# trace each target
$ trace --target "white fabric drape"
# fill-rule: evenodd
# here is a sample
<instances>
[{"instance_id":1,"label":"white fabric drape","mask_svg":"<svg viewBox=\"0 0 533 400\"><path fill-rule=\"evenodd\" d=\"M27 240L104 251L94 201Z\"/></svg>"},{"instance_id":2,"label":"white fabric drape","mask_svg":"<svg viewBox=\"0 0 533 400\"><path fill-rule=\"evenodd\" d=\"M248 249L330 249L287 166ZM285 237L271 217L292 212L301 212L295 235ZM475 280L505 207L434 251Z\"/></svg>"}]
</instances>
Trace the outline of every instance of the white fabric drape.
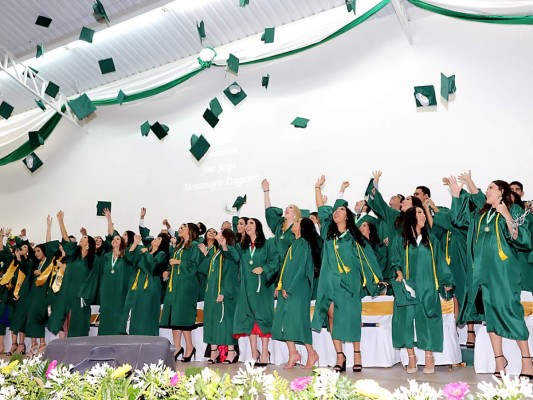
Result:
<instances>
[{"instance_id":1,"label":"white fabric drape","mask_svg":"<svg viewBox=\"0 0 533 400\"><path fill-rule=\"evenodd\" d=\"M426 3L431 5L458 12L477 15L498 16L526 16L533 15L533 0L464 0L422 0Z\"/></svg>"}]
</instances>

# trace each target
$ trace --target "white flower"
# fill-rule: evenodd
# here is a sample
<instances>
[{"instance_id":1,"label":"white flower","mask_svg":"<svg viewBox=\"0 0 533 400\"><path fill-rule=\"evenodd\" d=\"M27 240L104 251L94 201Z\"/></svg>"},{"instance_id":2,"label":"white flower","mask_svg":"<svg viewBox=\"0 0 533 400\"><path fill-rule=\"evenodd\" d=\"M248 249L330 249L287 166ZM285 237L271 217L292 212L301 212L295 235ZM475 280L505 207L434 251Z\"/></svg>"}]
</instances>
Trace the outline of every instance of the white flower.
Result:
<instances>
[{"instance_id":1,"label":"white flower","mask_svg":"<svg viewBox=\"0 0 533 400\"><path fill-rule=\"evenodd\" d=\"M336 391L336 385L340 375L339 373L325 368L316 368L315 371L315 379L313 383L313 387L316 397L321 398L328 398L332 396Z\"/></svg>"},{"instance_id":2,"label":"white flower","mask_svg":"<svg viewBox=\"0 0 533 400\"><path fill-rule=\"evenodd\" d=\"M409 388L401 387L394 392L393 398L397 400L436 400L440 398L442 394L442 392L431 387L427 382L419 384L414 380L409 380Z\"/></svg>"},{"instance_id":3,"label":"white flower","mask_svg":"<svg viewBox=\"0 0 533 400\"><path fill-rule=\"evenodd\" d=\"M481 400L503 399L527 399L533 397L533 384L530 383L528 379L516 377L512 378L504 373L501 373L501 380L494 376L493 378L496 384L489 382L482 382L478 384L478 388L481 392L476 393Z\"/></svg>"}]
</instances>

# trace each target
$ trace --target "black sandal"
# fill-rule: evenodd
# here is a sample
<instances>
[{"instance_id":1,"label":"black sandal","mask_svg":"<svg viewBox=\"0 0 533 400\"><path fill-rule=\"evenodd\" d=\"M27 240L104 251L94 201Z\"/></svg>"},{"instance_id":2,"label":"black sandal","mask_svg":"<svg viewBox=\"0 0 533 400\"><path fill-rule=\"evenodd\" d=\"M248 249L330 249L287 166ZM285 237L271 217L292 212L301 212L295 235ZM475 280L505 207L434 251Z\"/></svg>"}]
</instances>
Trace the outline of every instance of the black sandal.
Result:
<instances>
[{"instance_id":1,"label":"black sandal","mask_svg":"<svg viewBox=\"0 0 533 400\"><path fill-rule=\"evenodd\" d=\"M344 353L342 352L337 352L337 356L338 354L342 354L344 358L342 365L337 364L333 367L333 371L341 373L346 371L346 357Z\"/></svg>"},{"instance_id":2,"label":"black sandal","mask_svg":"<svg viewBox=\"0 0 533 400\"><path fill-rule=\"evenodd\" d=\"M475 342L466 341L466 348L472 349L475 348ZM467 333L470 334L474 334L475 337L475 330L467 330Z\"/></svg>"},{"instance_id":3,"label":"black sandal","mask_svg":"<svg viewBox=\"0 0 533 400\"><path fill-rule=\"evenodd\" d=\"M238 362L239 356L239 354L235 351L237 350L228 350L228 356L229 354L230 352L234 352L235 353L235 357L231 361L228 357L221 363L226 364L234 364Z\"/></svg>"},{"instance_id":4,"label":"black sandal","mask_svg":"<svg viewBox=\"0 0 533 400\"><path fill-rule=\"evenodd\" d=\"M218 354L216 358L214 360L212 357L208 359L207 362L207 364L212 364L219 363L220 361L220 354ZM211 347L210 350L210 355L212 356L212 353L215 352L219 353L218 351L218 346L214 347L216 348Z\"/></svg>"},{"instance_id":5,"label":"black sandal","mask_svg":"<svg viewBox=\"0 0 533 400\"><path fill-rule=\"evenodd\" d=\"M522 374L522 372L519 376L519 378L526 378L530 380L533 380L533 375L529 374ZM531 359L531 357L523 357L522 355L522 359Z\"/></svg>"},{"instance_id":6,"label":"black sandal","mask_svg":"<svg viewBox=\"0 0 533 400\"><path fill-rule=\"evenodd\" d=\"M495 360L497 358L504 358L506 362L505 366L502 368L505 369L508 365L508 361L505 357L504 355L498 355L500 356L495 356ZM501 371L495 371L493 375L498 378L501 378Z\"/></svg>"},{"instance_id":7,"label":"black sandal","mask_svg":"<svg viewBox=\"0 0 533 400\"><path fill-rule=\"evenodd\" d=\"M354 364L352 370L354 372L361 372L362 370L362 364L355 364L355 354L359 354L362 352L358 351L355 351L354 349Z\"/></svg>"}]
</instances>

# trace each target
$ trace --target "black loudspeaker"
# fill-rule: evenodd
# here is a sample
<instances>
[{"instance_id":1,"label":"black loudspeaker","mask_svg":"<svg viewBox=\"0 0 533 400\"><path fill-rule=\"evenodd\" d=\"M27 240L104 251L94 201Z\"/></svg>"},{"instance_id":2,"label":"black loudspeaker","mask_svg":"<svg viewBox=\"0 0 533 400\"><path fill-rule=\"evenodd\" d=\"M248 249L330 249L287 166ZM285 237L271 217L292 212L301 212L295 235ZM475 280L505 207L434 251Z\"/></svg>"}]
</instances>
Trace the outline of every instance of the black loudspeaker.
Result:
<instances>
[{"instance_id":1,"label":"black loudspeaker","mask_svg":"<svg viewBox=\"0 0 533 400\"><path fill-rule=\"evenodd\" d=\"M56 360L60 363L67 365L73 365L72 371L84 372L97 364L107 363L113 367L117 367L123 364L129 364L135 369L141 369L145 364L158 363L161 359L169 368L176 369L170 342L166 338L149 336L133 336L121 335L119 336L94 336L53 340L47 347L43 357L49 360Z\"/></svg>"}]
</instances>

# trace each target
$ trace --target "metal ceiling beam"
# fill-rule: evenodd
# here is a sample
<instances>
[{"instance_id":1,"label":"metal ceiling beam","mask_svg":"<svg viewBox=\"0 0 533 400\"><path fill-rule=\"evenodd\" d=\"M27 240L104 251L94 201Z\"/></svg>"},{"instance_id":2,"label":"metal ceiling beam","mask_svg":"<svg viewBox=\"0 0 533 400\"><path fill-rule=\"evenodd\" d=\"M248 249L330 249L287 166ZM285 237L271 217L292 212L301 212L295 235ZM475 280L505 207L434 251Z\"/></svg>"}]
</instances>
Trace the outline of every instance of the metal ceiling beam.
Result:
<instances>
[{"instance_id":1,"label":"metal ceiling beam","mask_svg":"<svg viewBox=\"0 0 533 400\"><path fill-rule=\"evenodd\" d=\"M391 0L391 3L394 9L400 24L407 39L410 45L413 43L410 31L409 22L409 18L404 4L402 0Z\"/></svg>"},{"instance_id":2,"label":"metal ceiling beam","mask_svg":"<svg viewBox=\"0 0 533 400\"><path fill-rule=\"evenodd\" d=\"M27 66L20 62L6 49L0 45L0 71L3 71L37 99L42 101L46 106L53 109L77 127L87 132L85 128L81 126L78 119L73 113L67 103L67 97L59 91L55 99L48 100L52 98L45 94L49 81L46 81ZM63 107L66 111L61 111Z\"/></svg>"}]
</instances>

